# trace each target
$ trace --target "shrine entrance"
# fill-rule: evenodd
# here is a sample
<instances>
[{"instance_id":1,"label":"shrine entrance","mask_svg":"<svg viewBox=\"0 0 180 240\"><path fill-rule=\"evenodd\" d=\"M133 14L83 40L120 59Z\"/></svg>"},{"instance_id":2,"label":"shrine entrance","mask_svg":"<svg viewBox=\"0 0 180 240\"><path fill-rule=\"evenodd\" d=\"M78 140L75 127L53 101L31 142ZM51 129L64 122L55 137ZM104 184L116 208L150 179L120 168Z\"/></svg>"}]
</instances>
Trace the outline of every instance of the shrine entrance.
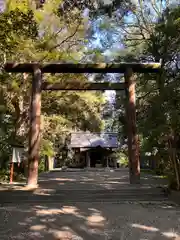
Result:
<instances>
[{"instance_id":1,"label":"shrine entrance","mask_svg":"<svg viewBox=\"0 0 180 240\"><path fill-rule=\"evenodd\" d=\"M41 94L42 90L47 91L54 91L63 90L84 91L89 90L98 91L111 90L120 91L125 90L127 98L126 111L127 121L128 143L129 167L129 179L131 184L136 184L140 183L140 173L139 150L139 143L136 125L136 112L135 89L135 77L134 73L156 73L160 71L161 67L161 63L130 63L108 64L103 63L97 64L76 64L50 63L46 64L34 63L8 63L4 65L7 72L22 73L33 73L32 86L32 92L30 110L30 118L28 164L28 175L27 184L29 187L33 187L37 186L38 178L38 169L40 146L40 129L41 107ZM47 82L43 82L42 73L115 73L124 73L125 81L116 83L106 82L97 83L95 82L79 82L69 81L61 83L56 83L52 84Z\"/></svg>"},{"instance_id":2,"label":"shrine entrance","mask_svg":"<svg viewBox=\"0 0 180 240\"><path fill-rule=\"evenodd\" d=\"M89 151L90 161L90 167L94 167L93 168L97 167L97 164L101 165L102 166L103 166L104 154L103 149L101 147L97 147Z\"/></svg>"}]
</instances>

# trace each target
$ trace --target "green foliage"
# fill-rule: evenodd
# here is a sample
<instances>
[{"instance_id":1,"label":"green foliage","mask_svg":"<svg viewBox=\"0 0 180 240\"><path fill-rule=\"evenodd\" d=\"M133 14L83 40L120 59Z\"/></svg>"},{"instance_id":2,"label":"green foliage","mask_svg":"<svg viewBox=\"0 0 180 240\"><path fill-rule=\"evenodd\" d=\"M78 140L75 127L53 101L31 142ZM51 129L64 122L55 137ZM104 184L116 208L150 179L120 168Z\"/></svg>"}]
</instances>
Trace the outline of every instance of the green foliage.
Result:
<instances>
[{"instance_id":1,"label":"green foliage","mask_svg":"<svg viewBox=\"0 0 180 240\"><path fill-rule=\"evenodd\" d=\"M142 137L141 140L141 151L144 153L148 152L155 156L156 171L160 174L168 174L170 183L172 182L176 182L176 188L179 189L179 178L180 174L179 155L179 144L177 144L179 137L180 115L180 90L178 82L180 78L178 64L178 60L180 43L178 19L180 16L179 6L173 9L168 8L158 14L155 24L152 25L152 19L146 18L145 15L145 9L135 14L139 16L138 27L127 36L132 39L129 43L126 38L126 46L131 49L133 49L134 57L135 58L135 54L139 56L139 60L143 59L147 60L151 59L157 61L162 61L162 72L158 75L149 74L145 75L138 75L137 85L138 129ZM137 38L142 39L142 41L132 40Z\"/></svg>"},{"instance_id":2,"label":"green foliage","mask_svg":"<svg viewBox=\"0 0 180 240\"><path fill-rule=\"evenodd\" d=\"M70 6L64 15L59 13L59 1L46 1L42 9L36 8L34 1L6 1L6 10L0 13L0 58L1 66L7 61L39 61L65 61L78 62L83 56L95 62L102 61L106 58L102 53L107 49L111 50L110 59L116 61L162 61L162 70L160 74L137 74L137 121L140 138L141 153L144 157L147 152L152 155L156 166L156 170L168 175L170 182L170 186L180 189L180 126L180 89L179 85L180 77L179 69L180 31L180 6L171 7L161 3L155 5L153 1L140 1L135 5L129 5L128 14L131 14L132 24L127 23L127 18L121 18L118 22L101 15L99 27L101 34L101 43L102 47L87 51L84 47L86 32L87 19L82 19L81 10L85 8ZM95 92L81 93L73 92L61 92L43 93L42 102L42 133L41 156L59 153L59 149L63 149L67 137L71 131L80 130L100 131L104 127L104 123L101 118L101 112L105 102L101 94ZM27 146L27 138L29 118L29 99L31 87L31 75L19 74L14 75L5 73L1 67L0 80L0 158L7 162L12 151L10 144L14 141L19 141ZM127 132L124 103L125 99L123 94L117 94L114 106L118 110L114 116L111 112L112 105L108 106L106 126L108 130L119 130L121 142L127 138ZM86 76L77 74L59 74L53 75L47 74L43 76L51 83L68 80L86 82ZM127 146L117 155L121 165L127 166ZM88 31L89 44L95 35L96 27ZM126 49L113 48L112 44L117 44L117 39L123 43ZM122 11L120 15L125 17L127 7L122 0ZM39 172L45 168L42 161L39 167ZM97 80L106 77L97 75ZM113 8L118 6L115 0ZM98 5L100 10L106 7ZM93 20L97 20L96 16Z\"/></svg>"},{"instance_id":3,"label":"green foliage","mask_svg":"<svg viewBox=\"0 0 180 240\"><path fill-rule=\"evenodd\" d=\"M44 160L42 157L39 162L38 169L39 174L40 173L45 171L45 165Z\"/></svg>"},{"instance_id":4,"label":"green foliage","mask_svg":"<svg viewBox=\"0 0 180 240\"><path fill-rule=\"evenodd\" d=\"M84 50L83 43L85 38L84 19L80 16L78 11L72 14L68 21L60 16L57 12L59 1L48 1L44 4L43 11L35 8L34 2L24 1L7 1L5 10L0 13L0 58L1 66L7 61L30 62L37 61L41 62L54 61L65 61L77 62L82 57ZM85 130L98 131L104 126L100 116L101 108L104 101L102 94L94 92L84 92L80 93L72 92L54 92L52 93L44 92L42 98L42 129L41 156L47 155L51 156L59 152L55 145L63 146L65 137L69 132L77 130ZM1 125L0 130L0 150L1 162L7 161L12 152L11 143L18 142L23 143L27 148L28 142L29 112L29 100L31 92L31 76L28 74L9 74L4 72L1 67L0 77L0 121ZM68 79L85 82L87 80L85 75L67 74L61 74L53 75L47 74L43 76L50 82L64 82ZM43 167L41 162L39 169L42 171Z\"/></svg>"},{"instance_id":5,"label":"green foliage","mask_svg":"<svg viewBox=\"0 0 180 240\"><path fill-rule=\"evenodd\" d=\"M5 12L0 14L0 49L6 56L6 60L8 56L12 58L14 56L9 56L15 51L22 41L29 38L33 40L35 40L38 34L36 21L35 23L34 19L34 15L32 11L33 10L30 10L26 13L21 12L18 8L13 11Z\"/></svg>"},{"instance_id":6,"label":"green foliage","mask_svg":"<svg viewBox=\"0 0 180 240\"><path fill-rule=\"evenodd\" d=\"M9 175L10 175L8 170L4 169L0 169L0 182L8 182L9 180Z\"/></svg>"},{"instance_id":7,"label":"green foliage","mask_svg":"<svg viewBox=\"0 0 180 240\"><path fill-rule=\"evenodd\" d=\"M179 55L180 45L179 26L180 10L179 6L170 6L165 2L156 4L156 1L146 1L138 1L135 8L129 10L130 18L123 18L121 22L114 23L119 32L119 38L124 45L125 49L111 49L111 59L117 62L124 61L135 62L142 61L147 62L151 61L162 62L162 69L160 74L137 74L137 82L136 86L137 100L137 125L140 138L141 155L151 154L154 164L153 164L157 171L162 174L168 174L170 182L176 183L176 189L180 189L180 137L179 133L180 119L180 91L179 82L180 78L179 71ZM107 123L113 127L113 129L118 129L121 142L127 143L127 124L125 110L126 102L123 94L117 93L115 105L116 113L113 118L113 123ZM103 26L103 30L109 28L108 21ZM112 36L116 36L116 31L113 31ZM107 40L105 46L112 42ZM127 145L125 145L125 152L127 152Z\"/></svg>"},{"instance_id":8,"label":"green foliage","mask_svg":"<svg viewBox=\"0 0 180 240\"><path fill-rule=\"evenodd\" d=\"M117 161L121 167L128 167L129 163L128 165L128 156L122 152L118 152L117 154L117 158L118 160Z\"/></svg>"}]
</instances>

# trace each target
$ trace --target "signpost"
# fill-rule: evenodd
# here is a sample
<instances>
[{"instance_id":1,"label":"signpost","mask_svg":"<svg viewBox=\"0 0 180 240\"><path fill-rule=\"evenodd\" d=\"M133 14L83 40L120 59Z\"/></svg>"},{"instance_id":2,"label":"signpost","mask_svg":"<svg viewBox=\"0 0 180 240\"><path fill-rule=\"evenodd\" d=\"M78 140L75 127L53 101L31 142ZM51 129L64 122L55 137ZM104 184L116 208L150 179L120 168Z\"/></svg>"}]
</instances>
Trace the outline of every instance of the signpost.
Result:
<instances>
[{"instance_id":1,"label":"signpost","mask_svg":"<svg viewBox=\"0 0 180 240\"><path fill-rule=\"evenodd\" d=\"M14 183L13 182L14 168L14 163L16 163L18 164L19 167L21 165L19 164L23 161L24 157L24 146L11 146L13 147L12 156L10 164L10 184Z\"/></svg>"}]
</instances>

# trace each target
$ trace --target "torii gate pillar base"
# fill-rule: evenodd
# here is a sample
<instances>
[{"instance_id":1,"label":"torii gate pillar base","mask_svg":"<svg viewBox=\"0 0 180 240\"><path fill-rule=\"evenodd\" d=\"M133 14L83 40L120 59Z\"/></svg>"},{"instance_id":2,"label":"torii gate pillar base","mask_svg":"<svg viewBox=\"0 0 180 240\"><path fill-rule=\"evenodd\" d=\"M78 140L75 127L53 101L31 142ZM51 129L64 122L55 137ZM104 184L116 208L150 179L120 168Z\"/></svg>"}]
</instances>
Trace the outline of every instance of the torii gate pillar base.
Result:
<instances>
[{"instance_id":1,"label":"torii gate pillar base","mask_svg":"<svg viewBox=\"0 0 180 240\"><path fill-rule=\"evenodd\" d=\"M140 175L130 175L130 184L140 184ZM130 174L131 174L131 173L130 172Z\"/></svg>"}]
</instances>

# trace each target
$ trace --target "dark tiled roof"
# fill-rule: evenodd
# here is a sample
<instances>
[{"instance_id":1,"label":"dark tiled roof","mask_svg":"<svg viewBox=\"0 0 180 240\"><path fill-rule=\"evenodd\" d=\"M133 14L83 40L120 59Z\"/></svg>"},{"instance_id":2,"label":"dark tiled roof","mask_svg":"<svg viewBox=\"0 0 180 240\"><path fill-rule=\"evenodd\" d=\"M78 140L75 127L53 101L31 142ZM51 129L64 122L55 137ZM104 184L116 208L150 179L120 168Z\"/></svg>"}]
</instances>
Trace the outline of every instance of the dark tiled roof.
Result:
<instances>
[{"instance_id":1,"label":"dark tiled roof","mask_svg":"<svg viewBox=\"0 0 180 240\"><path fill-rule=\"evenodd\" d=\"M106 148L117 148L118 146L117 133L93 133L81 132L71 133L71 138L70 147L73 148L93 148L99 146Z\"/></svg>"}]
</instances>

